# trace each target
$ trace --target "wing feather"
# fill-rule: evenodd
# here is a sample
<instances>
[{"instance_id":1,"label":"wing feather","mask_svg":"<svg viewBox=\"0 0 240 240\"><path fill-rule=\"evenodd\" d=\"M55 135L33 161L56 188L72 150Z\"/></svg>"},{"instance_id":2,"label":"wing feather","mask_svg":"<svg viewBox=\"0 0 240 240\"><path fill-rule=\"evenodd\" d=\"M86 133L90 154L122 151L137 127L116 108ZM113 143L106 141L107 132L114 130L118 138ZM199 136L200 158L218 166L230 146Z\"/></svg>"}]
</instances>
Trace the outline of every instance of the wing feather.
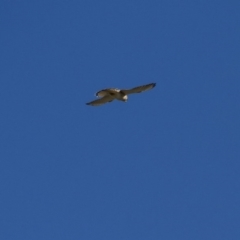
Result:
<instances>
[{"instance_id":1,"label":"wing feather","mask_svg":"<svg viewBox=\"0 0 240 240\"><path fill-rule=\"evenodd\" d=\"M125 90L121 90L126 94L141 93L141 92L149 90L155 87L156 85L156 83L152 83L150 84L139 86L131 89Z\"/></svg>"},{"instance_id":2,"label":"wing feather","mask_svg":"<svg viewBox=\"0 0 240 240\"><path fill-rule=\"evenodd\" d=\"M98 91L95 95L98 97L104 97L108 95L109 94L105 88L104 90Z\"/></svg>"},{"instance_id":3,"label":"wing feather","mask_svg":"<svg viewBox=\"0 0 240 240\"><path fill-rule=\"evenodd\" d=\"M108 95L114 95L121 90L117 89L118 88L107 88L109 89L104 89L100 91L99 90L96 94L97 97L104 97Z\"/></svg>"},{"instance_id":4,"label":"wing feather","mask_svg":"<svg viewBox=\"0 0 240 240\"><path fill-rule=\"evenodd\" d=\"M99 106L108 102L110 102L114 100L114 98L110 96L105 96L101 98L90 102L85 104L93 106Z\"/></svg>"}]
</instances>

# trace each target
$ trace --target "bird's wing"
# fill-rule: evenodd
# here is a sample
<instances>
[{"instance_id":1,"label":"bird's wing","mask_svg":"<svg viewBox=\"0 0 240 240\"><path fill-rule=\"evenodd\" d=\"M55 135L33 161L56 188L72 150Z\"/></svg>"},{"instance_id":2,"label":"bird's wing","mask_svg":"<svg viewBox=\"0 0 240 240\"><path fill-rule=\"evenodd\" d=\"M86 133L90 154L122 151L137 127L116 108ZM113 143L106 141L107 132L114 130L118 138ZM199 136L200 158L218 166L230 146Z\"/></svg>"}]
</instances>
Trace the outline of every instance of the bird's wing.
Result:
<instances>
[{"instance_id":1,"label":"bird's wing","mask_svg":"<svg viewBox=\"0 0 240 240\"><path fill-rule=\"evenodd\" d=\"M108 95L109 94L107 90L108 89L104 89L99 91L95 94L97 97L104 97Z\"/></svg>"},{"instance_id":2,"label":"bird's wing","mask_svg":"<svg viewBox=\"0 0 240 240\"><path fill-rule=\"evenodd\" d=\"M112 96L116 94L116 93L120 91L119 89L114 88L110 88L108 89L104 89L97 92L96 95L98 97L104 97L108 95L112 95Z\"/></svg>"},{"instance_id":3,"label":"bird's wing","mask_svg":"<svg viewBox=\"0 0 240 240\"><path fill-rule=\"evenodd\" d=\"M101 98L90 102L85 104L93 106L98 106L106 103L109 102L113 101L115 99L111 96L105 96Z\"/></svg>"},{"instance_id":4,"label":"bird's wing","mask_svg":"<svg viewBox=\"0 0 240 240\"><path fill-rule=\"evenodd\" d=\"M137 93L141 93L141 92L149 90L155 87L156 85L156 83L153 83L149 84L136 87L131 89L125 90L126 89L122 90L121 91L123 92L128 95L128 94Z\"/></svg>"}]
</instances>

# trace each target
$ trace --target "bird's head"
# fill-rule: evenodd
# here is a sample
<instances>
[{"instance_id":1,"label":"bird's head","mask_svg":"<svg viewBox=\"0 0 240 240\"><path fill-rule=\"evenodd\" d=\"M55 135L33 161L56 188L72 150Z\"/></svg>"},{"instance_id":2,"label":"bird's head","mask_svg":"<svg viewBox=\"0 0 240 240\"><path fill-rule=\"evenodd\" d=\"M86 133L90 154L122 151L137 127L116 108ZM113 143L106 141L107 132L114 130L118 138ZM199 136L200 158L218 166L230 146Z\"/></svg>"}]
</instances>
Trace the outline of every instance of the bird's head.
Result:
<instances>
[{"instance_id":1,"label":"bird's head","mask_svg":"<svg viewBox=\"0 0 240 240\"><path fill-rule=\"evenodd\" d=\"M128 96L126 95L124 95L122 99L122 101L127 102Z\"/></svg>"}]
</instances>

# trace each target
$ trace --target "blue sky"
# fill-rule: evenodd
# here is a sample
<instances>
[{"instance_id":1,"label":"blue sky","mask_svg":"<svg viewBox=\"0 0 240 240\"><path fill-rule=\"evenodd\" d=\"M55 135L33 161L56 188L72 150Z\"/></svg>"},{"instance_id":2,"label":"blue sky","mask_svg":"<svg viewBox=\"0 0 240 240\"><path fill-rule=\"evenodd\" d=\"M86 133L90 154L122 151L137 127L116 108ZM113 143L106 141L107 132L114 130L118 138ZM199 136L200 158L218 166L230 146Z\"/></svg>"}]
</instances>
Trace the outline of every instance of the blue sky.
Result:
<instances>
[{"instance_id":1,"label":"blue sky","mask_svg":"<svg viewBox=\"0 0 240 240\"><path fill-rule=\"evenodd\" d=\"M20 239L49 240L81 239L88 240L100 239L131 240L158 240L240 239L240 126L239 96L240 88L240 14L240 1L179 1L175 0L151 1L112 1L108 0L76 1L11 1L3 0L0 4L0 26L1 30L0 45L0 106L1 112L0 127L0 203L0 238L6 240ZM88 107L85 103L95 99L94 92L109 87L129 88L156 81L157 85L152 91L130 96L127 103L117 101L100 107Z\"/></svg>"}]
</instances>

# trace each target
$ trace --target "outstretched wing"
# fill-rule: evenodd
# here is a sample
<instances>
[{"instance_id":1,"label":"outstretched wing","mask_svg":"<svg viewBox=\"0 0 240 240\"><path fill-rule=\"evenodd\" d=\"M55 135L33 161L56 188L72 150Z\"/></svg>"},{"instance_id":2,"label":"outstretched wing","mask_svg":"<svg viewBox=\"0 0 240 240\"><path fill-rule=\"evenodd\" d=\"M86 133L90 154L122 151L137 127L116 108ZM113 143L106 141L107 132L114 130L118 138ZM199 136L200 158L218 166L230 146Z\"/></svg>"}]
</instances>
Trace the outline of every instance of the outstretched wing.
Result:
<instances>
[{"instance_id":1,"label":"outstretched wing","mask_svg":"<svg viewBox=\"0 0 240 240\"><path fill-rule=\"evenodd\" d=\"M149 90L155 87L156 85L156 83L153 83L149 84L136 87L131 89L125 90L120 90L123 92L128 95L128 94L137 93L141 93L141 92Z\"/></svg>"},{"instance_id":2,"label":"outstretched wing","mask_svg":"<svg viewBox=\"0 0 240 240\"><path fill-rule=\"evenodd\" d=\"M112 95L112 96L119 92L120 90L116 88L107 88L109 89L104 89L100 91L99 90L96 94L97 97L104 97L108 95Z\"/></svg>"},{"instance_id":3,"label":"outstretched wing","mask_svg":"<svg viewBox=\"0 0 240 240\"><path fill-rule=\"evenodd\" d=\"M88 103L85 104L93 106L98 106L106 103L109 102L113 101L115 99L111 96L107 96L103 97L99 99L92 101Z\"/></svg>"}]
</instances>

